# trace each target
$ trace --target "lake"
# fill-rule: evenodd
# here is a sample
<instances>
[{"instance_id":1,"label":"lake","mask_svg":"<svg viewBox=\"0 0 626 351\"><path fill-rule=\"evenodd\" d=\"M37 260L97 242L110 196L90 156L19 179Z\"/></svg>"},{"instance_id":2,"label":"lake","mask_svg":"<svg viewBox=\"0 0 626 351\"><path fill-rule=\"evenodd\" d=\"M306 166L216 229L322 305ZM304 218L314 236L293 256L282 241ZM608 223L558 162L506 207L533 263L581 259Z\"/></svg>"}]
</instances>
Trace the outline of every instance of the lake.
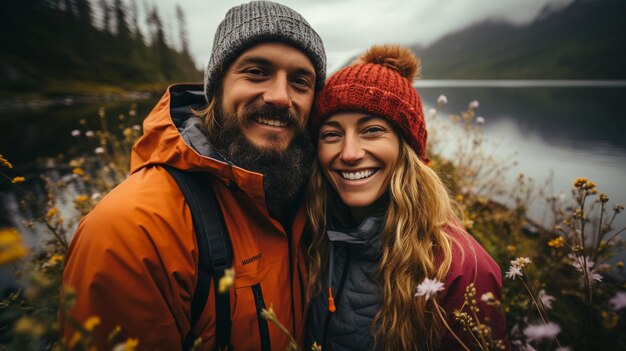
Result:
<instances>
[{"instance_id":1,"label":"lake","mask_svg":"<svg viewBox=\"0 0 626 351\"><path fill-rule=\"evenodd\" d=\"M494 151L495 155L505 158L516 152L519 165L509 176L512 181L520 172L533 177L539 185L552 174L553 181L552 194L569 194L574 179L584 176L597 183L599 191L609 194L611 206L616 203L626 204L626 81L428 81L418 82L417 88L421 95L425 112L436 105L437 98L441 93L447 96L448 104L438 110L441 116L465 111L470 101L477 100L480 104L476 114L485 118L484 131L488 140L499 142L500 146ZM33 159L39 156L55 156L77 146L77 140L71 136L71 130L95 128L100 124L98 109L105 105L110 126L115 129L120 113L127 118L131 102L63 105L39 109L0 109L0 152L25 172L34 174ZM20 222L20 218L14 217L16 205L13 196L4 187L0 192L0 225L9 225ZM148 114L158 97L136 101L138 119ZM546 204L538 199L531 210L531 216L541 221ZM6 268L0 270L0 290L8 275ZM616 221L620 228L626 225L626 213ZM79 124L81 119L86 120L84 125Z\"/></svg>"}]
</instances>

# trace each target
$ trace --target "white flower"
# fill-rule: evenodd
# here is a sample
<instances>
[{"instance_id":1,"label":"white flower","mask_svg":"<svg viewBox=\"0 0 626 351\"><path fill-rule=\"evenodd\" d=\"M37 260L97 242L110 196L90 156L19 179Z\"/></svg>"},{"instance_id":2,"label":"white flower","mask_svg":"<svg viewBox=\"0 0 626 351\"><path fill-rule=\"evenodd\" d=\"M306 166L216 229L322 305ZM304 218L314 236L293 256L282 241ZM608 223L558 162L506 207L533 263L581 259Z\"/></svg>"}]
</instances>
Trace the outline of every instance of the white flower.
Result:
<instances>
[{"instance_id":1,"label":"white flower","mask_svg":"<svg viewBox=\"0 0 626 351\"><path fill-rule=\"evenodd\" d=\"M512 265L506 273L506 278L513 279L515 279L517 275L518 276L521 278L523 275L520 266Z\"/></svg>"},{"instance_id":2,"label":"white flower","mask_svg":"<svg viewBox=\"0 0 626 351\"><path fill-rule=\"evenodd\" d=\"M74 137L77 137L81 135L81 134L80 130L76 129L75 129L71 131L71 135Z\"/></svg>"},{"instance_id":3,"label":"white flower","mask_svg":"<svg viewBox=\"0 0 626 351\"><path fill-rule=\"evenodd\" d=\"M414 296L416 297L420 296L424 296L427 301L431 296L444 289L444 284L436 279L425 278L423 282L417 286L416 291Z\"/></svg>"},{"instance_id":4,"label":"white flower","mask_svg":"<svg viewBox=\"0 0 626 351\"><path fill-rule=\"evenodd\" d=\"M589 278L596 281L601 282L603 278L603 276L595 272L595 262L592 261L590 257L586 256L584 258L581 256L577 256L573 254L568 254L568 258L570 258L571 262L570 264L580 272L583 273L586 271L589 275ZM583 261L586 266L586 270L583 269Z\"/></svg>"},{"instance_id":5,"label":"white flower","mask_svg":"<svg viewBox=\"0 0 626 351\"><path fill-rule=\"evenodd\" d=\"M92 194L91 198L92 200L96 200L100 198L102 196L101 193L97 192L96 192Z\"/></svg>"},{"instance_id":6,"label":"white flower","mask_svg":"<svg viewBox=\"0 0 626 351\"><path fill-rule=\"evenodd\" d=\"M479 106L479 102L476 100L470 102L468 107L473 110L478 108Z\"/></svg>"},{"instance_id":7,"label":"white flower","mask_svg":"<svg viewBox=\"0 0 626 351\"><path fill-rule=\"evenodd\" d=\"M90 138L94 136L96 134L93 131L89 130L87 131L86 131L85 135Z\"/></svg>"},{"instance_id":8,"label":"white flower","mask_svg":"<svg viewBox=\"0 0 626 351\"><path fill-rule=\"evenodd\" d=\"M140 131L141 130L141 126L137 124L136 124L132 126L132 130L133 129L137 131Z\"/></svg>"},{"instance_id":9,"label":"white flower","mask_svg":"<svg viewBox=\"0 0 626 351\"><path fill-rule=\"evenodd\" d=\"M482 117L480 116L476 118L476 123L479 125L481 125L485 123L485 119Z\"/></svg>"},{"instance_id":10,"label":"white flower","mask_svg":"<svg viewBox=\"0 0 626 351\"><path fill-rule=\"evenodd\" d=\"M552 303L555 299L555 297L551 295L546 294L545 290L543 289L541 289L538 294L538 298L539 298L546 309L552 309Z\"/></svg>"},{"instance_id":11,"label":"white flower","mask_svg":"<svg viewBox=\"0 0 626 351\"><path fill-rule=\"evenodd\" d=\"M512 261L511 260L511 265L516 266L521 268L528 264L532 263L532 261L527 257L519 257Z\"/></svg>"},{"instance_id":12,"label":"white flower","mask_svg":"<svg viewBox=\"0 0 626 351\"><path fill-rule=\"evenodd\" d=\"M540 340L546 338L553 338L560 333L561 329L558 325L552 322L548 322L547 324L533 325L529 325L522 331L529 341Z\"/></svg>"},{"instance_id":13,"label":"white flower","mask_svg":"<svg viewBox=\"0 0 626 351\"><path fill-rule=\"evenodd\" d=\"M437 110L434 108L430 108L428 112L431 117L436 115L437 114Z\"/></svg>"},{"instance_id":14,"label":"white flower","mask_svg":"<svg viewBox=\"0 0 626 351\"><path fill-rule=\"evenodd\" d=\"M617 311L625 307L626 307L626 292L622 291L618 291L609 301L613 307L613 311Z\"/></svg>"},{"instance_id":15,"label":"white flower","mask_svg":"<svg viewBox=\"0 0 626 351\"><path fill-rule=\"evenodd\" d=\"M105 151L104 147L98 147L94 149L95 154L104 154L105 152Z\"/></svg>"},{"instance_id":16,"label":"white flower","mask_svg":"<svg viewBox=\"0 0 626 351\"><path fill-rule=\"evenodd\" d=\"M437 100L437 102L439 105L443 105L447 104L448 100L446 96L444 95L440 95Z\"/></svg>"}]
</instances>

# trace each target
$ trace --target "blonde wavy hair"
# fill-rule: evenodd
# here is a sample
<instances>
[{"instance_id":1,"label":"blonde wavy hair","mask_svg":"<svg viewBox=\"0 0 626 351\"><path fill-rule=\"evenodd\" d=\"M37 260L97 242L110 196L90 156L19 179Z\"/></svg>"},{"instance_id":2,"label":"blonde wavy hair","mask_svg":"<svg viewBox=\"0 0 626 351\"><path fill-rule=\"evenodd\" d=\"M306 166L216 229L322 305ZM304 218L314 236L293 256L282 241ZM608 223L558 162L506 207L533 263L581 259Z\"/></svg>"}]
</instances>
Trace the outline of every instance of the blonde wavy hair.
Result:
<instances>
[{"instance_id":1,"label":"blonde wavy hair","mask_svg":"<svg viewBox=\"0 0 626 351\"><path fill-rule=\"evenodd\" d=\"M381 259L375 278L382 288L382 305L374 320L372 327L376 349L393 350L431 350L437 347L448 325L437 304L436 298L428 300L414 297L416 286L426 278L444 280L451 266L453 238L446 233L446 227L459 227L461 213L436 173L421 161L413 149L406 142L401 141L398 164L391 177L388 191L389 197L389 206L381 233ZM308 189L307 211L311 231L308 246L309 269L308 294L313 297L321 292L322 273L328 262L328 240L325 234L327 209L335 215L347 212L346 208L321 171L316 161Z\"/></svg>"}]
</instances>

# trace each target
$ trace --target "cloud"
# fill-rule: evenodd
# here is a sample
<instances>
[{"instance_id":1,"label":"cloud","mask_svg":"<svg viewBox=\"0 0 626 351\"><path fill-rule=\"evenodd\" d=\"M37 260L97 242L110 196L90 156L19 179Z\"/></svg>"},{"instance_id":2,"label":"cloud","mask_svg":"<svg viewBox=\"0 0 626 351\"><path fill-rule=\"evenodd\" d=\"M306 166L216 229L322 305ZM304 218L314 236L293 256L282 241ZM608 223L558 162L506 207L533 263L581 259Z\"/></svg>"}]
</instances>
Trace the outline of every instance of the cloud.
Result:
<instances>
[{"instance_id":1,"label":"cloud","mask_svg":"<svg viewBox=\"0 0 626 351\"><path fill-rule=\"evenodd\" d=\"M427 45L449 33L486 19L500 19L520 24L528 22L535 18L546 5L562 7L573 0L513 0L507 1L451 0L443 1L433 0L285 0L280 2L300 12L318 32L324 41L328 56L330 69L376 43L422 44ZM208 61L216 27L223 18L228 9L244 2L233 0L217 1L177 0L175 3L169 0L153 0L160 10L164 18L175 26L174 10L176 3L180 4L186 14L192 54L198 66L203 67Z\"/></svg>"}]
</instances>

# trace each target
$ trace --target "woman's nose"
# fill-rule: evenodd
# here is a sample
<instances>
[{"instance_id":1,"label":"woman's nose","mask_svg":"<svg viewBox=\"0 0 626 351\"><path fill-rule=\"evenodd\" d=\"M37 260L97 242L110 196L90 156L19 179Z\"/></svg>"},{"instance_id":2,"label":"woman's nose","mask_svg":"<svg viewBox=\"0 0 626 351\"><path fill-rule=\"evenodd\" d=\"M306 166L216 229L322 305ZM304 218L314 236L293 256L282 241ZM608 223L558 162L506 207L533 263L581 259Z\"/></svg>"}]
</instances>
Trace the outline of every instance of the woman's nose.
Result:
<instances>
[{"instance_id":1,"label":"woman's nose","mask_svg":"<svg viewBox=\"0 0 626 351\"><path fill-rule=\"evenodd\" d=\"M362 146L358 137L346 136L343 143L340 158L344 163L351 164L357 163L359 161L364 157L365 151Z\"/></svg>"}]
</instances>

